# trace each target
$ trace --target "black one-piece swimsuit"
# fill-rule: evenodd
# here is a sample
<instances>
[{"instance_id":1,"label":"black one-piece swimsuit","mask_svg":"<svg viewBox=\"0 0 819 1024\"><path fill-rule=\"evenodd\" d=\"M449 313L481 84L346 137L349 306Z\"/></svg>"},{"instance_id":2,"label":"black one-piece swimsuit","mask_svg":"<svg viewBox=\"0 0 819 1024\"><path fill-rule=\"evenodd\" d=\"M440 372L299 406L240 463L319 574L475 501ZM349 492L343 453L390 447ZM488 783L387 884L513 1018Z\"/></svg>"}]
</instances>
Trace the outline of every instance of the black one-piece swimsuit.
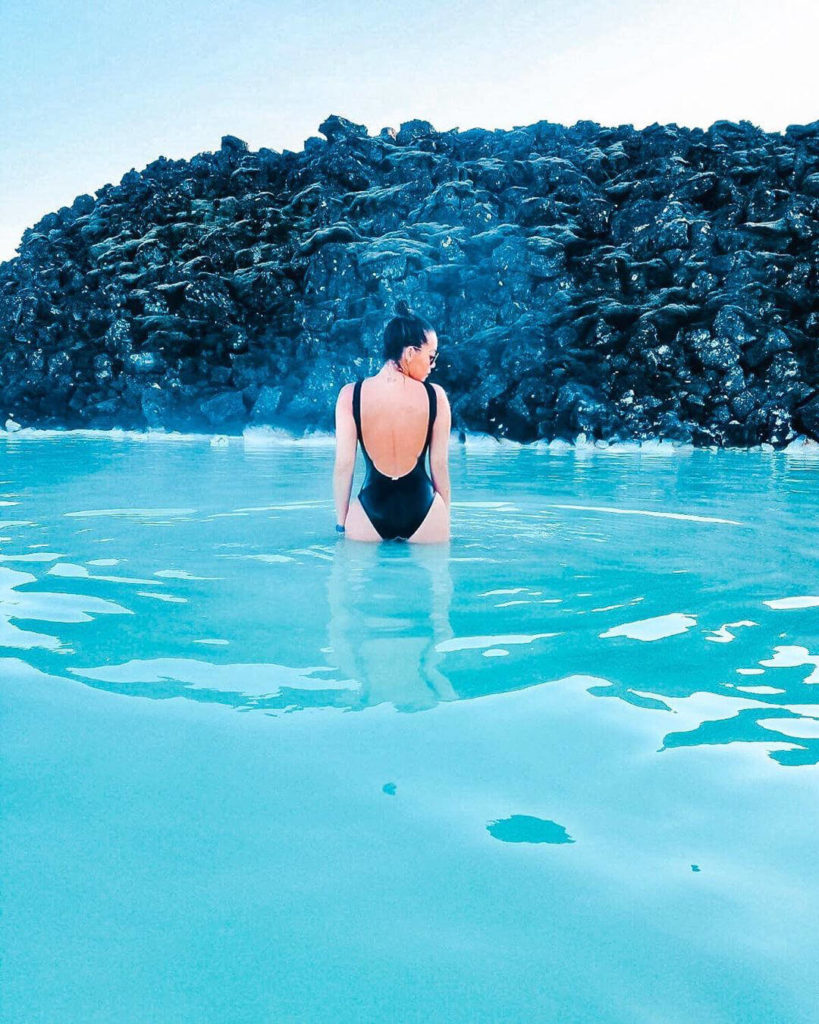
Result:
<instances>
[{"instance_id":1,"label":"black one-piece swimsuit","mask_svg":"<svg viewBox=\"0 0 819 1024\"><path fill-rule=\"evenodd\" d=\"M382 473L375 467L364 445L362 436L360 406L362 380L355 382L353 397L353 411L358 437L366 467L365 478L358 497L365 512L382 539L408 539L422 523L432 505L435 495L433 483L426 470L425 457L429 449L433 426L437 410L437 399L433 386L424 381L429 401L429 421L425 444L415 466L409 473L397 478L393 478Z\"/></svg>"}]
</instances>

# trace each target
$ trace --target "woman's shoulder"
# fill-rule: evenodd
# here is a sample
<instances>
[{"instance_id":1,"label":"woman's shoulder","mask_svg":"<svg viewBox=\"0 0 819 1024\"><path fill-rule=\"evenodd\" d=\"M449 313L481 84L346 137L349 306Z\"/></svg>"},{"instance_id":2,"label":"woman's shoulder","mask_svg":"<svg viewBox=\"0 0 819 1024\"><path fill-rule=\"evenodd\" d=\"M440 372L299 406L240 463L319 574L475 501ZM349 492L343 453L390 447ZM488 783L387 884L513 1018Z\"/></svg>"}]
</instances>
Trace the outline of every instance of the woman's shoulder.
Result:
<instances>
[{"instance_id":1,"label":"woman's shoulder","mask_svg":"<svg viewBox=\"0 0 819 1024\"><path fill-rule=\"evenodd\" d=\"M347 408L351 408L354 389L357 382L350 382L343 385L340 389L337 396L337 407Z\"/></svg>"}]
</instances>

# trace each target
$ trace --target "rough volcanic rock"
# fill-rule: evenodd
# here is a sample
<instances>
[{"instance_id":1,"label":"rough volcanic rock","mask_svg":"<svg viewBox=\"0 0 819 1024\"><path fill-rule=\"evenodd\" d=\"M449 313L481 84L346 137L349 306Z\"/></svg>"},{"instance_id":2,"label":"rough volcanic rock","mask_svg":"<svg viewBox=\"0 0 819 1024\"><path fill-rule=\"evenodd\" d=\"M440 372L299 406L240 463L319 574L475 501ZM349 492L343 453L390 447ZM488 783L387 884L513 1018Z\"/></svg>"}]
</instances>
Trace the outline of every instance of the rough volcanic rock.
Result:
<instances>
[{"instance_id":1,"label":"rough volcanic rock","mask_svg":"<svg viewBox=\"0 0 819 1024\"><path fill-rule=\"evenodd\" d=\"M342 383L378 368L382 329L400 297L436 324L442 353L435 375L451 395L454 426L525 440L578 435L608 439L659 436L702 444L786 444L798 431L819 438L819 122L769 134L748 123L715 122L707 131L655 124L641 131L581 121L570 127L544 122L505 131L440 131L418 119L370 136L365 126L332 114L299 152L251 151L241 139L225 135L218 151L177 161L162 158L44 217L23 235L17 257L0 266L0 390L6 415L24 425L238 429L249 422L332 428L335 396Z\"/></svg>"}]
</instances>

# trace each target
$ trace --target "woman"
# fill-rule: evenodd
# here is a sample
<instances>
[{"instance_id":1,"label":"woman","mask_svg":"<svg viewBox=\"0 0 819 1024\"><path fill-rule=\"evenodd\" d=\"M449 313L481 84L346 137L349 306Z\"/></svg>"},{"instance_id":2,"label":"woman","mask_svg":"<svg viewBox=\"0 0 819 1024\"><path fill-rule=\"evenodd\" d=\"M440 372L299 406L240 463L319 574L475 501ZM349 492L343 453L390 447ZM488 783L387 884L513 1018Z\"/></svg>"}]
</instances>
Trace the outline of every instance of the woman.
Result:
<instances>
[{"instance_id":1,"label":"woman","mask_svg":"<svg viewBox=\"0 0 819 1024\"><path fill-rule=\"evenodd\" d=\"M354 540L404 539L416 542L438 542L450 540L450 491L448 456L451 415L447 397L441 386L425 381L437 359L438 339L430 323L411 313L405 302L399 302L384 335L384 364L377 374L341 388L336 405L336 456L334 474L334 494L337 517L336 530ZM365 465L365 479L357 498L350 503L357 442L361 444ZM431 479L423 463L428 449Z\"/></svg>"}]
</instances>

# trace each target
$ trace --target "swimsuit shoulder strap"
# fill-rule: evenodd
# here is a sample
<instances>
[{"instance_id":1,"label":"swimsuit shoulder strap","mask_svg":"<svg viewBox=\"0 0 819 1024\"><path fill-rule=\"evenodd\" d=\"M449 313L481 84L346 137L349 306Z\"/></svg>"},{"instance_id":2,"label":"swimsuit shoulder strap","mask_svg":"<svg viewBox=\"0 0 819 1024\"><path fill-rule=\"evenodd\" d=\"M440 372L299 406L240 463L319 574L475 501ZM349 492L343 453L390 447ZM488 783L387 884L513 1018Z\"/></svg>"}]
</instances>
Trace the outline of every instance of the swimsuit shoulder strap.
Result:
<instances>
[{"instance_id":1,"label":"swimsuit shoulder strap","mask_svg":"<svg viewBox=\"0 0 819 1024\"><path fill-rule=\"evenodd\" d=\"M365 459L370 459L363 441L361 422L361 391L363 381L360 379L355 382L353 394L353 414L357 432L357 437Z\"/></svg>"},{"instance_id":2,"label":"swimsuit shoulder strap","mask_svg":"<svg viewBox=\"0 0 819 1024\"><path fill-rule=\"evenodd\" d=\"M357 437L363 448L361 428L360 401L362 380L357 380L354 385L353 398L353 414L357 432Z\"/></svg>"},{"instance_id":3,"label":"swimsuit shoulder strap","mask_svg":"<svg viewBox=\"0 0 819 1024\"><path fill-rule=\"evenodd\" d=\"M428 381L423 381L424 385L427 391L429 402L429 421L424 451L426 451L429 447L431 440L433 426L437 412L437 396L434 388Z\"/></svg>"}]
</instances>

